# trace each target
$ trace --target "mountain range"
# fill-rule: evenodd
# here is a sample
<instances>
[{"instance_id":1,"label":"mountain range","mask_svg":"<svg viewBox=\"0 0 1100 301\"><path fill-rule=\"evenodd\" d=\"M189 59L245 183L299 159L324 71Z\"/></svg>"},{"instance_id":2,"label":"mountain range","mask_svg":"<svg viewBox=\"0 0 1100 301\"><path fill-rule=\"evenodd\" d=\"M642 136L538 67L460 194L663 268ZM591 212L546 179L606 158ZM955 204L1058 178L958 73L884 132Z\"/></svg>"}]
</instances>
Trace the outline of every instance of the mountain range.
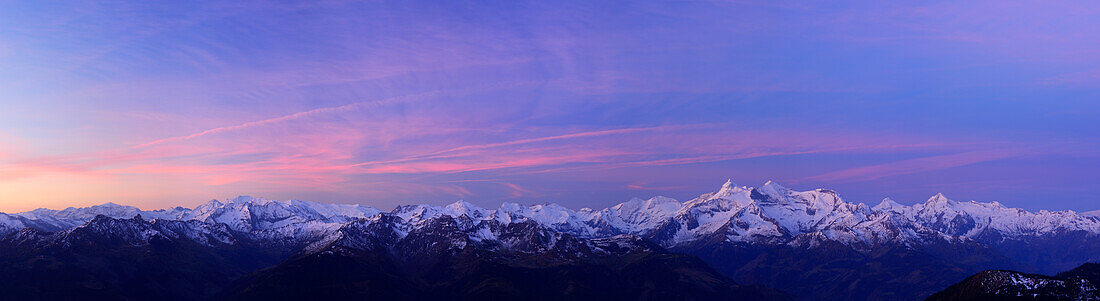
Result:
<instances>
[{"instance_id":1,"label":"mountain range","mask_svg":"<svg viewBox=\"0 0 1100 301\"><path fill-rule=\"evenodd\" d=\"M953 201L940 194L908 207L886 198L874 206L843 200L834 190L795 191L770 181L758 187L739 186L728 180L717 190L683 202L670 198L633 199L608 208L574 210L554 204L524 205L507 202L492 210L461 201L444 206L404 205L387 212L369 206L269 200L244 196L222 201L214 200L193 208L174 208L148 211L111 203L83 208L45 209L0 215L0 281L7 291L25 292L25 296L121 296L136 299L248 299L324 291L331 299L370 295L409 299L461 296L470 299L527 297L536 293L548 299L719 299L746 296L757 299L875 300L919 300L936 293L983 270L1004 269L1050 275L1100 258L1100 214L1068 211L1028 211L991 203Z\"/></svg>"}]
</instances>

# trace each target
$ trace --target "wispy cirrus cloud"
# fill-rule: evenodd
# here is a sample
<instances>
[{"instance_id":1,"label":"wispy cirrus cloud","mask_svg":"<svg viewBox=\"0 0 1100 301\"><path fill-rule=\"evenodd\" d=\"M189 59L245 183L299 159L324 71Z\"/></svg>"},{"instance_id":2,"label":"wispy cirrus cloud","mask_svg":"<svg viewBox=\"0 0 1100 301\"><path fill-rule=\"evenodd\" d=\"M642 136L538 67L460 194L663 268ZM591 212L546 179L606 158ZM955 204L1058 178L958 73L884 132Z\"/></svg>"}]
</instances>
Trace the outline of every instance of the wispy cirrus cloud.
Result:
<instances>
[{"instance_id":1,"label":"wispy cirrus cloud","mask_svg":"<svg viewBox=\"0 0 1100 301\"><path fill-rule=\"evenodd\" d=\"M963 166L1006 159L1028 154L1020 150L1000 149L993 149L917 158L874 165L858 167L836 171L810 177L811 180L830 182L848 182L865 181L899 175L914 174Z\"/></svg>"},{"instance_id":2,"label":"wispy cirrus cloud","mask_svg":"<svg viewBox=\"0 0 1100 301\"><path fill-rule=\"evenodd\" d=\"M606 136L616 136L659 131L673 131L685 129L705 127L707 125L677 125L675 126L661 126L615 129L579 132L551 136L521 139L509 141L480 144L465 145L448 149L398 159L382 161L373 161L357 163L349 166L355 167L401 163L413 161L420 161L447 158L465 157L482 152L488 149L510 147L561 140L588 138Z\"/></svg>"},{"instance_id":3,"label":"wispy cirrus cloud","mask_svg":"<svg viewBox=\"0 0 1100 301\"><path fill-rule=\"evenodd\" d=\"M298 119L316 115L329 114L346 111L368 109L393 104L411 101L432 95L430 94L420 94L422 95L405 96L373 101L357 102L339 106L313 109L282 116L257 121L253 121L240 124L210 129L182 136L164 138L133 146L132 149L139 149L146 148L160 144L188 140L208 135L266 125Z\"/></svg>"}]
</instances>

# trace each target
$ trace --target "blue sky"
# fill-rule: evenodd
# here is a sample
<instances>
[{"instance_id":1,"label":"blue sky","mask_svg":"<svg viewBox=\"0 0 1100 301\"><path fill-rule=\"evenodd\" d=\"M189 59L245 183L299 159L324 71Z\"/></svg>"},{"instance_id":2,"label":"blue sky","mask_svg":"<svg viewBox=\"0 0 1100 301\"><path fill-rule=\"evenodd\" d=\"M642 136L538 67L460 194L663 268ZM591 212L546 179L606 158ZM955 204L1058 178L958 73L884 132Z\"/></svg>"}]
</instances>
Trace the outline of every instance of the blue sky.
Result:
<instances>
[{"instance_id":1,"label":"blue sky","mask_svg":"<svg viewBox=\"0 0 1100 301\"><path fill-rule=\"evenodd\" d=\"M376 1L147 3L134 1L87 3L18 1L0 3L0 211L77 206L113 201L154 209L240 195L366 204L382 208L409 202L447 203L461 198L488 207L503 201L554 202L574 208L607 206L635 197L663 195L684 199L715 189L728 178L751 187L772 179L795 189L832 188L851 201L874 203L886 196L911 204L941 191L953 199L993 201L1030 209L1100 210L1094 191L1100 174L1100 32L1100 5L1087 1L997 1L894 3L851 1L773 3L769 1L614 2L458 2Z\"/></svg>"}]
</instances>

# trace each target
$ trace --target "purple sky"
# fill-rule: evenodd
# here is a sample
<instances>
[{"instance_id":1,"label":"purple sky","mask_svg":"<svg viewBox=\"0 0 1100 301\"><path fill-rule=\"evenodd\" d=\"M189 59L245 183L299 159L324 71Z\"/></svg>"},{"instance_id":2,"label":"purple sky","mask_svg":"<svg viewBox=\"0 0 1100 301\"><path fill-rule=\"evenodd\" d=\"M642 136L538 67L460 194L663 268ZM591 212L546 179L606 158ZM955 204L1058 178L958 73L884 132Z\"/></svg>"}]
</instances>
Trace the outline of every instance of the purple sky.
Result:
<instances>
[{"instance_id":1,"label":"purple sky","mask_svg":"<svg viewBox=\"0 0 1100 301\"><path fill-rule=\"evenodd\" d=\"M240 195L364 204L386 209L400 203L448 203L459 199L494 208L500 201L555 202L572 208L609 206L633 197L664 195L684 200L719 187L727 178L754 187L770 179L796 189L832 188L850 201L874 203L887 195L902 203L916 203L940 191L957 200L995 201L1029 209L1100 210L1100 30L1100 4L1094 1L919 1L823 1L777 4L773 1L617 2L581 1L435 2L369 2L313 1L309 4L217 1L177 4L143 1L105 3L20 1L0 3L0 211L80 206L111 201L152 209Z\"/></svg>"}]
</instances>

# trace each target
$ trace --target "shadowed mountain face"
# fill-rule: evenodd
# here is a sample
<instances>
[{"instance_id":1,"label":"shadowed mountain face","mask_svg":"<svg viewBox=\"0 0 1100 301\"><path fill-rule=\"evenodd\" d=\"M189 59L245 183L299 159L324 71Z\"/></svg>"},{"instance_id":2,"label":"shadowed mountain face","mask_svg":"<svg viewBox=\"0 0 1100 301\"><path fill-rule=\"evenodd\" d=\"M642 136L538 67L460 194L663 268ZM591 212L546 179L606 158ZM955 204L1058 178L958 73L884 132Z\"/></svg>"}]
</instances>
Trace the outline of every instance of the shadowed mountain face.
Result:
<instances>
[{"instance_id":1,"label":"shadowed mountain face","mask_svg":"<svg viewBox=\"0 0 1100 301\"><path fill-rule=\"evenodd\" d=\"M139 217L128 219L117 219L100 216L85 224L65 231L50 233L28 228L7 236L0 241L0 287L11 300L197 300L211 297L233 280L257 269L278 263L286 252L239 240L230 233L208 224L173 221L146 222ZM175 236L180 229L206 233L189 237ZM211 241L224 238L223 242Z\"/></svg>"},{"instance_id":2,"label":"shadowed mountain face","mask_svg":"<svg viewBox=\"0 0 1100 301\"><path fill-rule=\"evenodd\" d=\"M1096 283L1100 283L1100 264L1092 263L1087 263L1072 270L1060 273L1055 276L1049 276L1002 270L989 270L978 273L931 296L927 300L943 301L956 300L1060 300L1070 301L1079 300L1100 300L1100 293L1097 289Z\"/></svg>"},{"instance_id":3,"label":"shadowed mountain face","mask_svg":"<svg viewBox=\"0 0 1100 301\"><path fill-rule=\"evenodd\" d=\"M1091 263L1086 263L1074 269L1057 274L1056 277L1070 279L1072 278L1077 279L1084 279L1094 284L1100 284L1100 263Z\"/></svg>"},{"instance_id":4,"label":"shadowed mountain face","mask_svg":"<svg viewBox=\"0 0 1100 301\"><path fill-rule=\"evenodd\" d=\"M115 204L60 210L43 209L0 216L0 233L8 234L0 242L0 266L10 272L8 285L30 297L36 292L70 292L112 295L148 287L167 298L249 297L292 283L355 293L388 294L413 297L502 295L530 291L564 298L613 295L628 298L663 298L666 290L690 291L702 299L751 288L733 284L770 286L809 300L919 300L985 269L1004 269L1035 273L1053 273L1100 258L1100 217L1068 211L1030 212L993 203L957 202L940 195L908 207L887 199L875 206L846 202L832 190L793 191L770 181L761 187L746 187L727 182L719 189L685 202L663 197L631 200L608 208L573 210L553 204L525 206L508 202L493 210L460 201L446 206L406 205L387 212L364 206L269 200L247 197L206 203L197 207L147 211ZM44 270L71 277L62 284L51 284ZM294 279L310 272L340 271L340 277L316 276ZM607 243L626 239L632 243L615 247ZM671 272L677 281L658 280ZM668 271L649 276L643 270Z\"/></svg>"},{"instance_id":5,"label":"shadowed mountain face","mask_svg":"<svg viewBox=\"0 0 1100 301\"><path fill-rule=\"evenodd\" d=\"M445 216L425 220L419 227L404 234L406 223L397 215L385 214L348 223L309 245L300 246L297 253L285 260L287 248L245 241L230 230L205 223L97 217L83 225L65 231L49 233L33 229L24 229L0 239L0 287L21 300L97 299L148 300L214 300L382 298L400 300L447 299L548 300L575 299L642 300L726 300L738 295L737 300L794 300L790 296L768 288L738 285L693 256L671 253L639 237L626 235L599 239L583 239L551 230L531 221L505 224L496 221L466 222Z\"/></svg>"},{"instance_id":6,"label":"shadowed mountain face","mask_svg":"<svg viewBox=\"0 0 1100 301\"><path fill-rule=\"evenodd\" d=\"M533 223L512 224L500 227L501 244L463 240L462 229L452 219L443 217L389 246L386 237L363 238L369 233L346 233L342 236L363 243L355 247L338 240L327 246L298 256L275 267L258 272L244 279L225 293L224 297L237 300L284 298L358 299L383 296L389 299L539 300L785 300L794 298L766 288L740 286L693 256L668 253L658 246L633 236L619 236L605 239L585 240L551 232Z\"/></svg>"},{"instance_id":7,"label":"shadowed mountain face","mask_svg":"<svg viewBox=\"0 0 1100 301\"><path fill-rule=\"evenodd\" d=\"M244 287L228 292L228 298L238 300L255 300L287 296L291 298L356 299L382 296L392 299L540 300L795 300L777 291L764 288L739 286L693 257L666 253L636 254L624 259L584 260L541 263L548 258L497 258L497 254L487 254L476 252L460 252L449 256L425 270L435 274L417 273L394 265L384 256L361 255L351 257L336 253L317 254L295 259L247 278Z\"/></svg>"},{"instance_id":8,"label":"shadowed mountain face","mask_svg":"<svg viewBox=\"0 0 1100 301\"><path fill-rule=\"evenodd\" d=\"M915 250L900 246L879 248L867 253L857 251L840 244L830 243L808 248L795 248L783 246L768 248L755 248L747 246L726 245L718 248L711 248L706 245L695 248L678 248L673 251L697 254L721 271L742 283L765 283L778 289L810 299L845 300L919 300L979 270L979 266L996 266L1000 263L995 253L980 248L955 250L949 255L964 254L990 257L973 262L953 260L929 251Z\"/></svg>"}]
</instances>

